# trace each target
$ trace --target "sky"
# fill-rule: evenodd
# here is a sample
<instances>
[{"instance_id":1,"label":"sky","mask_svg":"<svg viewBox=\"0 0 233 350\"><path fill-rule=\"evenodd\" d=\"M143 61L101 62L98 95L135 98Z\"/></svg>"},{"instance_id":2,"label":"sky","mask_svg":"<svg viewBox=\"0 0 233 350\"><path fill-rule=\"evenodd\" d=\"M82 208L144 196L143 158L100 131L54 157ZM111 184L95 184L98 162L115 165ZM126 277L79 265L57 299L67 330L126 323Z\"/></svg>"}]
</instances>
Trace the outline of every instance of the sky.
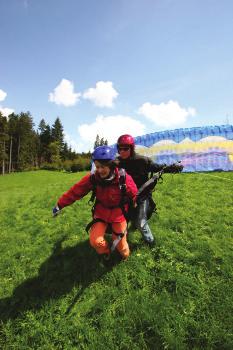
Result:
<instances>
[{"instance_id":1,"label":"sky","mask_svg":"<svg viewBox=\"0 0 233 350\"><path fill-rule=\"evenodd\" d=\"M31 112L36 130L42 117L51 127L58 116L64 128L65 140L76 152L91 151L97 134L107 140L109 144L115 143L120 135L127 133L137 136L160 131L199 126L233 124L233 0L55 0L0 0L0 111L7 116L11 113Z\"/></svg>"}]
</instances>

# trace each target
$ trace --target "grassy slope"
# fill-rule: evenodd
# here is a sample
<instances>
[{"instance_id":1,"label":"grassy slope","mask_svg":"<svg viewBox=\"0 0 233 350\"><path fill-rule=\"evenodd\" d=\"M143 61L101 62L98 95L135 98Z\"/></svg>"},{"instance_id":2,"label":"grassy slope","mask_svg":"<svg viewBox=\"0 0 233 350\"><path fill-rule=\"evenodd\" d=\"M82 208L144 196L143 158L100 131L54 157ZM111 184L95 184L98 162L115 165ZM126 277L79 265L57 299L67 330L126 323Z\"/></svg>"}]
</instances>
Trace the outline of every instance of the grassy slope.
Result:
<instances>
[{"instance_id":1,"label":"grassy slope","mask_svg":"<svg viewBox=\"0 0 233 350\"><path fill-rule=\"evenodd\" d=\"M129 237L132 253L127 262L116 264L109 270L99 264L96 254L89 245L85 231L85 225L89 222L90 212L87 198L64 209L63 214L55 219L51 218L51 209L59 196L84 174L69 174L41 171L35 172L14 174L0 178L0 281L0 317L1 323L0 348L5 349L161 349L233 349L232 325L233 321L233 304L232 295L233 285L232 250L233 246L232 217L233 198L232 191L233 173L228 173L165 175L163 184L157 186L155 196L159 212L150 219L150 225L156 235L157 247L151 250L142 243L139 232L131 233Z\"/></svg>"}]
</instances>

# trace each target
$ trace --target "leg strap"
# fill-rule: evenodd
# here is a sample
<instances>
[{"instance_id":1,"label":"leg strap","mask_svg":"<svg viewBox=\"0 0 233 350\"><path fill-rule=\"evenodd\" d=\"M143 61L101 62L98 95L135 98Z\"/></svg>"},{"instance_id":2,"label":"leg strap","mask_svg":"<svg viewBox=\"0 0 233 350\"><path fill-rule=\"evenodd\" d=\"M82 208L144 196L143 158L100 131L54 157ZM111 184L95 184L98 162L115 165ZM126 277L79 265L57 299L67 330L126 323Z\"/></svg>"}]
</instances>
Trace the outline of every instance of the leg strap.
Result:
<instances>
[{"instance_id":1,"label":"leg strap","mask_svg":"<svg viewBox=\"0 0 233 350\"><path fill-rule=\"evenodd\" d=\"M113 235L114 233L117 237L113 242L111 248L111 252L113 252L116 248L121 239L123 238L126 233L127 235L127 226L124 232L116 232L111 228ZM101 222L106 223L105 221L99 218L95 218L86 226L86 230L87 234L88 232L93 225L98 222Z\"/></svg>"},{"instance_id":2,"label":"leg strap","mask_svg":"<svg viewBox=\"0 0 233 350\"><path fill-rule=\"evenodd\" d=\"M116 248L119 243L124 236L125 235L127 234L127 226L124 232L119 232L121 233L115 232L112 228L112 233L116 235L118 237L114 240L113 241L111 247L111 252L113 252Z\"/></svg>"},{"instance_id":3,"label":"leg strap","mask_svg":"<svg viewBox=\"0 0 233 350\"><path fill-rule=\"evenodd\" d=\"M87 233L88 233L88 232L93 225L98 222L100 222L107 223L105 221L99 218L95 218L90 222L88 223L85 229Z\"/></svg>"}]
</instances>

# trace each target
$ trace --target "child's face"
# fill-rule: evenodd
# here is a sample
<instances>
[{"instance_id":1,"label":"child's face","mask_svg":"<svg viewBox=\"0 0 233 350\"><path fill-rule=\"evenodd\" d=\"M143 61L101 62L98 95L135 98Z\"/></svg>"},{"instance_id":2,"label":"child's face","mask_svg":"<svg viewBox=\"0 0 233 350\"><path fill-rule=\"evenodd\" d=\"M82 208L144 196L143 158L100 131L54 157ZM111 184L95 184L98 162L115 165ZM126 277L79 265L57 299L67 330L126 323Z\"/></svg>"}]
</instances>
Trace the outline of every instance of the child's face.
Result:
<instances>
[{"instance_id":1,"label":"child's face","mask_svg":"<svg viewBox=\"0 0 233 350\"><path fill-rule=\"evenodd\" d=\"M94 161L96 168L97 173L99 174L102 179L103 177L103 179L108 177L110 173L110 168L107 166L102 164L98 161L96 161L98 160Z\"/></svg>"}]
</instances>

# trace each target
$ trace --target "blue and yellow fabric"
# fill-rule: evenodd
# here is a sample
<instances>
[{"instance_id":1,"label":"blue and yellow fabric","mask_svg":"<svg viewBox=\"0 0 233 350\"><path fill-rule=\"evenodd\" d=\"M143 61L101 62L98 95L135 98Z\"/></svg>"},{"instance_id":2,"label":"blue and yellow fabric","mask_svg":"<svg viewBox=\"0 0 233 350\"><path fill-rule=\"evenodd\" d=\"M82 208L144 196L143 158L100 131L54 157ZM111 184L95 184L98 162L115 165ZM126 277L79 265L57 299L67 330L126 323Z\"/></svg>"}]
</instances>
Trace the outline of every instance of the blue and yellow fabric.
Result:
<instances>
[{"instance_id":1,"label":"blue and yellow fabric","mask_svg":"<svg viewBox=\"0 0 233 350\"><path fill-rule=\"evenodd\" d=\"M136 151L137 153L151 157L154 162L170 164L177 161L181 161L184 167L184 171L188 172L199 171L229 171L233 170L233 125L224 125L220 126L212 126L188 128L179 129L167 131L157 132L141 136L135 137Z\"/></svg>"}]
</instances>

